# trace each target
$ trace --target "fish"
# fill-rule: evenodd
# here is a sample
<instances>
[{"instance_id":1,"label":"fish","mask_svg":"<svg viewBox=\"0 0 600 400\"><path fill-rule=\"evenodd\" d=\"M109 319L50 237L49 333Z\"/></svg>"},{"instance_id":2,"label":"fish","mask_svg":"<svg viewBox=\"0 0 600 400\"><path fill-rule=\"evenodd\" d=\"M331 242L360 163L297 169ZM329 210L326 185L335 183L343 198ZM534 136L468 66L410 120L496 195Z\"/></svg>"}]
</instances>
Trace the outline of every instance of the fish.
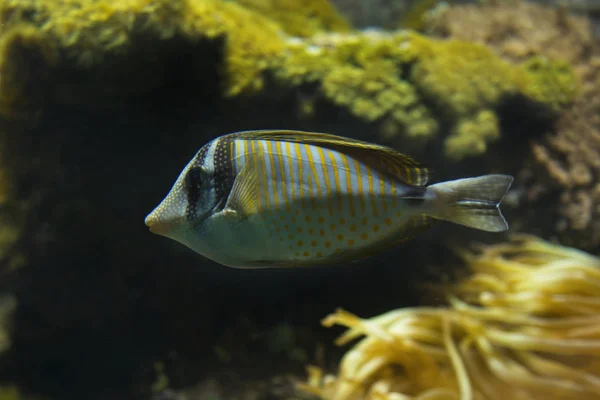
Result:
<instances>
[{"instance_id":1,"label":"fish","mask_svg":"<svg viewBox=\"0 0 600 400\"><path fill-rule=\"evenodd\" d=\"M174 240L216 263L233 268L276 268L333 265L358 261L389 249L416 236L430 227L436 221L445 221L489 232L503 232L509 227L499 207L513 181L512 175L492 174L428 184L432 174L431 169L412 158L390 147L326 133L285 130L255 130L230 133L215 138L201 147L180 173L167 195L144 220L152 233Z\"/></svg>"}]
</instances>

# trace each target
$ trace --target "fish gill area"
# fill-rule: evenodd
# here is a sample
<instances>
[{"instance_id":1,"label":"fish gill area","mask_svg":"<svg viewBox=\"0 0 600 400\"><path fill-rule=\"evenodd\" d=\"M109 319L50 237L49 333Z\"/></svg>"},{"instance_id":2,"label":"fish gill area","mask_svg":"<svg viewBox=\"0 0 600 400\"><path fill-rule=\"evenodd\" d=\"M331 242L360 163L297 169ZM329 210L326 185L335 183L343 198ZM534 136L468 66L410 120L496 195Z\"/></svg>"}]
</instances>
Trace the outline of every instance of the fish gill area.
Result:
<instances>
[{"instance_id":1,"label":"fish gill area","mask_svg":"<svg viewBox=\"0 0 600 400\"><path fill-rule=\"evenodd\" d=\"M565 379L561 394L596 400L600 372L598 288L585 286L598 280L600 240L600 127L599 44L592 18L563 6L507 0L460 4L422 0L400 11L396 20L365 28L352 19L361 1L285 0L0 0L0 400L33 399L265 400L272 399L494 399L517 394L493 390L509 381L523 399L536 399L545 381L489 367L485 359L512 365L515 356L538 375ZM150 234L142 221L194 153L211 138L241 130L278 128L325 132L388 145L433 167L436 181L492 173L510 173L517 178L502 207L511 229L507 235L487 234L442 224L409 243L363 262L341 267L280 270L233 270L211 263L179 245ZM350 336L371 335L350 361L340 361L346 350L333 344L340 331L321 326L322 318L340 308L322 322L354 328ZM541 358L540 351L563 355L573 348L590 353L584 367ZM463 348L461 365L447 322L453 321L463 343L478 337L476 355ZM531 310L515 311L519 290L532 292ZM479 257L456 250L476 243L488 243ZM574 296L574 310L552 301L555 294ZM368 323L367 318L397 309L408 311ZM578 327L578 339L571 344L565 325ZM555 277L552 261L572 265ZM569 319L552 325L539 318L557 315ZM504 253L523 253L516 267ZM514 232L540 237L513 242ZM420 340L440 348L405 347ZM548 344L540 338L561 336L566 339ZM517 327L502 326L498 312ZM387 347L403 335L404 347ZM344 387L343 378L360 386ZM391 329L406 323L415 329ZM540 285L524 285L536 277Z\"/></svg>"}]
</instances>

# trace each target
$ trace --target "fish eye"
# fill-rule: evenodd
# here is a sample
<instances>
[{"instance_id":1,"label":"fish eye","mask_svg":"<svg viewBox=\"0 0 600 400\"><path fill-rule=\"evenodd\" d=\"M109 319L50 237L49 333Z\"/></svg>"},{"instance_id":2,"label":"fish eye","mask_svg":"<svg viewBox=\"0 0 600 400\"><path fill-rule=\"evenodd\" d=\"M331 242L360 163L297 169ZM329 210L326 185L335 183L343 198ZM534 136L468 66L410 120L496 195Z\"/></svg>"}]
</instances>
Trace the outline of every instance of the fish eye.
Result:
<instances>
[{"instance_id":1,"label":"fish eye","mask_svg":"<svg viewBox=\"0 0 600 400\"><path fill-rule=\"evenodd\" d=\"M186 185L189 190L199 190L205 180L206 174L202 167L193 167L189 169L186 175Z\"/></svg>"}]
</instances>

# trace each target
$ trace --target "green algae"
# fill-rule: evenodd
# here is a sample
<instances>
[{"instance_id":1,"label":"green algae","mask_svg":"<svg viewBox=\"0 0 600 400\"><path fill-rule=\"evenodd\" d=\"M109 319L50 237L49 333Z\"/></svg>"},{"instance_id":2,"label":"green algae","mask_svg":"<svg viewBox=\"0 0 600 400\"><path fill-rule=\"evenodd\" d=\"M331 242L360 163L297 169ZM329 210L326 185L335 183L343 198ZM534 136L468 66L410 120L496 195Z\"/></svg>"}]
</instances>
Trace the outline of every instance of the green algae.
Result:
<instances>
[{"instance_id":1,"label":"green algae","mask_svg":"<svg viewBox=\"0 0 600 400\"><path fill-rule=\"evenodd\" d=\"M574 96L575 78L571 69L561 64L559 68L532 68L528 63L524 66L515 65L501 59L485 46L457 40L435 40L410 31L399 31L391 33L377 32L321 35L307 40L288 43L288 53L275 73L282 85L289 84L297 86L303 83L319 83L321 94L334 103L347 108L357 117L369 122L384 121L387 136L400 135L413 141L426 142L434 139L444 133L444 147L446 156L453 160L484 154L489 144L502 137L496 110L505 98L524 96L555 111L567 104ZM444 131L441 127L443 121L449 126Z\"/></svg>"},{"instance_id":2,"label":"green algae","mask_svg":"<svg viewBox=\"0 0 600 400\"><path fill-rule=\"evenodd\" d=\"M445 141L445 146L444 150L450 159L460 159L469 155L485 154L489 143L499 139L500 135L499 121L495 113L489 110L478 111L473 117L459 120L453 129L452 133Z\"/></svg>"},{"instance_id":3,"label":"green algae","mask_svg":"<svg viewBox=\"0 0 600 400\"><path fill-rule=\"evenodd\" d=\"M0 98L6 111L16 104L23 104L32 94L21 86L31 79L19 73L23 64L13 62L26 37L29 47L39 52L47 65L54 66L59 54L83 69L104 63L108 54L129 54L140 45L139 36L148 35L157 41L178 37L194 43L205 39L223 47L223 64L215 66L223 80L223 97L255 95L265 92L267 78L273 77L278 86L289 90L310 87L322 98L349 111L363 121L380 125L379 129L389 137L398 136L417 143L428 143L436 139L444 140L445 155L453 160L484 154L489 144L501 137L497 110L502 100L522 96L555 112L568 104L575 94L576 82L571 67L550 60L532 59L519 66L503 60L483 45L455 40L437 40L409 31L379 32L375 31L347 32L348 26L327 2L319 1L309 7L301 0L280 2L267 13L265 6L276 4L266 0L221 1L217 0L157 1L144 0L112 1L73 0L66 2L51 0L2 0L0 4L0 21L4 26L0 41Z\"/></svg>"},{"instance_id":4,"label":"green algae","mask_svg":"<svg viewBox=\"0 0 600 400\"><path fill-rule=\"evenodd\" d=\"M525 94L541 103L546 104L556 111L560 110L570 103L574 98L578 88L578 83L574 75L572 68L565 62L553 60L539 56L535 56L524 62L521 67L526 76L526 82L524 83L523 90Z\"/></svg>"}]
</instances>

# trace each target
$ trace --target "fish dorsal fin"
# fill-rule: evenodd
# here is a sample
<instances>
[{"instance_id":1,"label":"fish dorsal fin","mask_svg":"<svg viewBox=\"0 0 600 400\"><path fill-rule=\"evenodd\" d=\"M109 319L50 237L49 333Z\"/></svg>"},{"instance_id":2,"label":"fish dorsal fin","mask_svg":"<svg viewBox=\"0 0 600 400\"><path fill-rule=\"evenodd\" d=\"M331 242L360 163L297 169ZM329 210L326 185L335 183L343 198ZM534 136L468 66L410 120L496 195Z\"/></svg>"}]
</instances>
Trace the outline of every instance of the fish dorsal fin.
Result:
<instances>
[{"instance_id":1,"label":"fish dorsal fin","mask_svg":"<svg viewBox=\"0 0 600 400\"><path fill-rule=\"evenodd\" d=\"M237 175L234 182L225 207L225 212L234 212L237 218L244 219L259 212L260 206L260 163L255 163L251 157Z\"/></svg>"},{"instance_id":2,"label":"fish dorsal fin","mask_svg":"<svg viewBox=\"0 0 600 400\"><path fill-rule=\"evenodd\" d=\"M335 150L355 158L381 173L388 174L406 184L417 186L425 186L431 177L431 170L412 158L388 147L330 134L285 130L258 130L256 131L244 131L233 134L236 138L254 140L269 140L295 142L315 145Z\"/></svg>"}]
</instances>

